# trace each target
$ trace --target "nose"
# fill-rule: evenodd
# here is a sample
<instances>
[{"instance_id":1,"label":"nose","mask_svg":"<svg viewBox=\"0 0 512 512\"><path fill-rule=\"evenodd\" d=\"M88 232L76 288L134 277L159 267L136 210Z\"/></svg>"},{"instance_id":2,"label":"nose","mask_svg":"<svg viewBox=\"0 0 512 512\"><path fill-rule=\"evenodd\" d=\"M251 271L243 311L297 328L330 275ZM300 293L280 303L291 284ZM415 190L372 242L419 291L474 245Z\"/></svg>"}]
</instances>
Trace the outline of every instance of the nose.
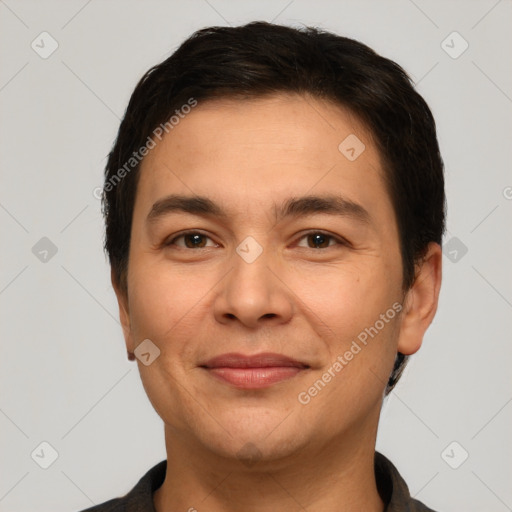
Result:
<instances>
[{"instance_id":1,"label":"nose","mask_svg":"<svg viewBox=\"0 0 512 512\"><path fill-rule=\"evenodd\" d=\"M214 304L214 314L217 321L224 324L238 322L248 328L254 329L260 326L265 327L287 323L293 315L293 294L286 284L283 279L283 272L279 270L279 264L269 249L265 250L253 261L244 258L242 253L235 252L230 262L233 266L231 270L219 284L218 292Z\"/></svg>"}]
</instances>

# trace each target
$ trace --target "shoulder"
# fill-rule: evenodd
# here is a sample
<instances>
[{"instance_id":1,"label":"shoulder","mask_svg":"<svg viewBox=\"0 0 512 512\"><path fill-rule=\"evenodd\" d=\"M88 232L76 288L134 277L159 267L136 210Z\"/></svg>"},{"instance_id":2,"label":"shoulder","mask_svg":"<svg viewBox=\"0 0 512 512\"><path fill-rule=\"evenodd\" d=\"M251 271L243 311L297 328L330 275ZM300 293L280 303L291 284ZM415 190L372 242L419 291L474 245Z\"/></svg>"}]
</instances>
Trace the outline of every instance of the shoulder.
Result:
<instances>
[{"instance_id":1,"label":"shoulder","mask_svg":"<svg viewBox=\"0 0 512 512\"><path fill-rule=\"evenodd\" d=\"M130 510L127 507L126 497L119 497L121 498L116 498L108 501L80 511L81 512L118 512Z\"/></svg>"},{"instance_id":2,"label":"shoulder","mask_svg":"<svg viewBox=\"0 0 512 512\"><path fill-rule=\"evenodd\" d=\"M83 510L80 512L155 512L153 504L153 494L162 484L165 478L167 460L164 460L151 468L139 481L131 491L124 496L112 499L108 501Z\"/></svg>"},{"instance_id":3,"label":"shoulder","mask_svg":"<svg viewBox=\"0 0 512 512\"><path fill-rule=\"evenodd\" d=\"M375 474L379 493L386 504L385 512L435 512L419 501L411 497L407 484L391 461L378 452L375 452Z\"/></svg>"}]
</instances>

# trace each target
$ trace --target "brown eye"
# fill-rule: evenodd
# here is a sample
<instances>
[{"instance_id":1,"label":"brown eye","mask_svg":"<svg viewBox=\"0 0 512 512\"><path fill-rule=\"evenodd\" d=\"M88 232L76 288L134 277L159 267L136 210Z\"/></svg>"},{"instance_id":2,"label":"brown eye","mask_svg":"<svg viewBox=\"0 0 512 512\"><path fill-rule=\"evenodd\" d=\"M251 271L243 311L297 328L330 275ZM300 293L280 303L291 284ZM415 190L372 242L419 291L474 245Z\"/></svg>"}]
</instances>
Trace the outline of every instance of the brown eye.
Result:
<instances>
[{"instance_id":1,"label":"brown eye","mask_svg":"<svg viewBox=\"0 0 512 512\"><path fill-rule=\"evenodd\" d=\"M315 248L321 248L328 247L330 241L332 237L330 237L321 233L317 233L317 234L308 235L308 243L310 247Z\"/></svg>"},{"instance_id":2,"label":"brown eye","mask_svg":"<svg viewBox=\"0 0 512 512\"><path fill-rule=\"evenodd\" d=\"M179 247L191 249L203 248L207 247L207 241L211 239L202 233L196 232L187 232L189 233L184 233L172 239L167 245L175 245ZM177 243L180 239L184 243Z\"/></svg>"},{"instance_id":3,"label":"brown eye","mask_svg":"<svg viewBox=\"0 0 512 512\"><path fill-rule=\"evenodd\" d=\"M297 244L302 247L306 247L316 249L322 249L327 248L333 245L343 245L343 242L332 235L326 233L320 232L312 232L303 236L300 240L306 240L307 245L302 245L301 243Z\"/></svg>"}]
</instances>

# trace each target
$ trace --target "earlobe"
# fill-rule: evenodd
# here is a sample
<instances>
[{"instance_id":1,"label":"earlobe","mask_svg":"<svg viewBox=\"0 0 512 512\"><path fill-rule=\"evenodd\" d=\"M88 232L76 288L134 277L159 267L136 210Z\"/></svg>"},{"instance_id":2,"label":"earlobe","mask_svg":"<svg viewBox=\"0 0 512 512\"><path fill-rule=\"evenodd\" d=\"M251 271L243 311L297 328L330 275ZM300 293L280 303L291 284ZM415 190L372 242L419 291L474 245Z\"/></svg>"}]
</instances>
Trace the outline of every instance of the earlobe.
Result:
<instances>
[{"instance_id":1,"label":"earlobe","mask_svg":"<svg viewBox=\"0 0 512 512\"><path fill-rule=\"evenodd\" d=\"M113 270L111 268L111 282L116 295L119 309L119 316L127 350L128 359L134 361L135 357L133 353L134 347L131 331L131 327L128 303L128 298L127 293L122 290L116 278Z\"/></svg>"},{"instance_id":2,"label":"earlobe","mask_svg":"<svg viewBox=\"0 0 512 512\"><path fill-rule=\"evenodd\" d=\"M411 355L418 351L421 346L425 332L431 323L437 310L442 274L442 251L440 245L433 242L429 244L427 253L417 271L415 281L407 293L403 309L397 350L405 355Z\"/></svg>"}]
</instances>

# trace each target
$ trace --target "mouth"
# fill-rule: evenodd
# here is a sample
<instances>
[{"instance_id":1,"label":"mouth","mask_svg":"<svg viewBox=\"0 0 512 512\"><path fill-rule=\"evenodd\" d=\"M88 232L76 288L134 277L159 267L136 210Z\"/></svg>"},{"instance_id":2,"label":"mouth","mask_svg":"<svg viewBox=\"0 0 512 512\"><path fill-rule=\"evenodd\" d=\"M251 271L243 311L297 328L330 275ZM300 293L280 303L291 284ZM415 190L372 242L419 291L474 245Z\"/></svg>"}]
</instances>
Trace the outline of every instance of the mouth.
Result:
<instances>
[{"instance_id":1,"label":"mouth","mask_svg":"<svg viewBox=\"0 0 512 512\"><path fill-rule=\"evenodd\" d=\"M309 365L280 354L268 353L263 353L250 356L234 353L220 355L210 360L199 366L207 371L213 377L241 389L261 389L294 377L298 374L308 369Z\"/></svg>"}]
</instances>

